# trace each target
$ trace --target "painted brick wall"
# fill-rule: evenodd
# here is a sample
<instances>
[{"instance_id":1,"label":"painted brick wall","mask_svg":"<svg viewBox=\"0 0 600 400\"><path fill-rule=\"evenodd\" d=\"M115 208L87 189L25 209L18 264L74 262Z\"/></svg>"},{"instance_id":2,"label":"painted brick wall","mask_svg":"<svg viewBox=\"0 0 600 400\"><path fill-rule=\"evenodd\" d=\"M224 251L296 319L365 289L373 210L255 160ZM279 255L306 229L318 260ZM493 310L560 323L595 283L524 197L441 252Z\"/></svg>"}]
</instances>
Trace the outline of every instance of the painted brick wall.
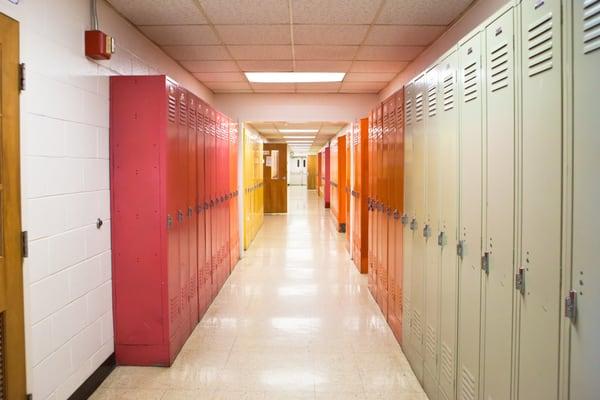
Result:
<instances>
[{"instance_id":1,"label":"painted brick wall","mask_svg":"<svg viewBox=\"0 0 600 400\"><path fill-rule=\"evenodd\" d=\"M99 2L100 28L116 37L117 51L112 61L98 63L87 60L83 55L83 31L89 27L89 0L21 0L17 6L6 0L0 0L0 11L20 22L21 58L27 65L27 87L21 98L21 136L23 229L29 231L30 256L24 264L25 286L28 386L35 399L66 399L113 351L110 233L109 162L109 109L108 76L115 74L147 74L166 73L181 82L205 100L212 102L212 93L168 57L103 2ZM97 229L95 223L99 217L105 222L101 229Z\"/></svg>"}]
</instances>

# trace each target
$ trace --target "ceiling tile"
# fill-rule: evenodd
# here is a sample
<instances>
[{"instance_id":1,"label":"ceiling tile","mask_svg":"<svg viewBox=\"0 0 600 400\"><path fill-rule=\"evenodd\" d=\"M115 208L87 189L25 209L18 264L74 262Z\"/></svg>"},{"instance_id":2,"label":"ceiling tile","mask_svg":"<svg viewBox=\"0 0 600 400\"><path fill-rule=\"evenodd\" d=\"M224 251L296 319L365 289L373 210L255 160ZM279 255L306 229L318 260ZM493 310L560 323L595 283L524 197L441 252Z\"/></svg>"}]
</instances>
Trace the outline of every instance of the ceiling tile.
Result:
<instances>
[{"instance_id":1,"label":"ceiling tile","mask_svg":"<svg viewBox=\"0 0 600 400\"><path fill-rule=\"evenodd\" d=\"M377 19L377 24L432 25L448 25L460 15L474 0L446 0L442 1L436 0L404 0L402 1L387 1Z\"/></svg>"},{"instance_id":2,"label":"ceiling tile","mask_svg":"<svg viewBox=\"0 0 600 400\"><path fill-rule=\"evenodd\" d=\"M289 17L288 0L255 0L251 1L245 0L199 0L209 19L215 24L286 24L290 22Z\"/></svg>"},{"instance_id":3,"label":"ceiling tile","mask_svg":"<svg viewBox=\"0 0 600 400\"><path fill-rule=\"evenodd\" d=\"M291 46L257 46L228 46L229 49L233 57L240 60L267 60L271 59L282 60L288 60L292 58Z\"/></svg>"},{"instance_id":4,"label":"ceiling tile","mask_svg":"<svg viewBox=\"0 0 600 400\"><path fill-rule=\"evenodd\" d=\"M312 44L325 45L329 44L340 45L356 45L361 44L365 37L368 30L368 25L294 25L294 44Z\"/></svg>"},{"instance_id":5,"label":"ceiling tile","mask_svg":"<svg viewBox=\"0 0 600 400\"><path fill-rule=\"evenodd\" d=\"M377 93L386 86L387 86L388 82L344 82L340 91L343 92L362 92Z\"/></svg>"},{"instance_id":6,"label":"ceiling tile","mask_svg":"<svg viewBox=\"0 0 600 400\"><path fill-rule=\"evenodd\" d=\"M196 72L239 72L239 69L237 65L234 61L182 61L181 63L184 68L193 73Z\"/></svg>"},{"instance_id":7,"label":"ceiling tile","mask_svg":"<svg viewBox=\"0 0 600 400\"><path fill-rule=\"evenodd\" d=\"M208 87L213 91L218 90L246 90L251 91L250 85L246 82L203 82L204 85Z\"/></svg>"},{"instance_id":8,"label":"ceiling tile","mask_svg":"<svg viewBox=\"0 0 600 400\"><path fill-rule=\"evenodd\" d=\"M447 26L423 26L389 25L374 25L369 33L365 44L378 45L394 45L401 46L405 45L414 46L426 46L430 44L446 30Z\"/></svg>"},{"instance_id":9,"label":"ceiling tile","mask_svg":"<svg viewBox=\"0 0 600 400\"><path fill-rule=\"evenodd\" d=\"M139 26L140 30L149 38L156 43L160 45L214 45L219 44L219 40L212 30L208 25L162 25L160 26Z\"/></svg>"},{"instance_id":10,"label":"ceiling tile","mask_svg":"<svg viewBox=\"0 0 600 400\"><path fill-rule=\"evenodd\" d=\"M237 62L242 71L249 72L288 72L293 70L293 65L292 60L238 60Z\"/></svg>"},{"instance_id":11,"label":"ceiling tile","mask_svg":"<svg viewBox=\"0 0 600 400\"><path fill-rule=\"evenodd\" d=\"M292 1L293 19L294 23L301 24L371 24L382 0L296 0Z\"/></svg>"},{"instance_id":12,"label":"ceiling tile","mask_svg":"<svg viewBox=\"0 0 600 400\"><path fill-rule=\"evenodd\" d=\"M279 84L257 83L251 83L251 88L257 92L294 92L295 88L294 84Z\"/></svg>"},{"instance_id":13,"label":"ceiling tile","mask_svg":"<svg viewBox=\"0 0 600 400\"><path fill-rule=\"evenodd\" d=\"M296 66L296 71L305 72L346 72L350 67L352 63L351 61L319 61L301 60L297 60L295 64Z\"/></svg>"},{"instance_id":14,"label":"ceiling tile","mask_svg":"<svg viewBox=\"0 0 600 400\"><path fill-rule=\"evenodd\" d=\"M393 61L355 61L352 65L350 72L393 72L397 73L402 71L409 63L400 61L399 62Z\"/></svg>"},{"instance_id":15,"label":"ceiling tile","mask_svg":"<svg viewBox=\"0 0 600 400\"><path fill-rule=\"evenodd\" d=\"M362 46L358 51L356 59L359 60L373 60L396 61L411 61L424 50L424 47L414 46Z\"/></svg>"},{"instance_id":16,"label":"ceiling tile","mask_svg":"<svg viewBox=\"0 0 600 400\"><path fill-rule=\"evenodd\" d=\"M301 60L352 60L359 46L322 46L298 45L294 46L296 59Z\"/></svg>"},{"instance_id":17,"label":"ceiling tile","mask_svg":"<svg viewBox=\"0 0 600 400\"><path fill-rule=\"evenodd\" d=\"M296 91L300 93L304 92L311 93L309 92L326 93L337 93L341 87L341 83L306 83L302 84L296 84Z\"/></svg>"},{"instance_id":18,"label":"ceiling tile","mask_svg":"<svg viewBox=\"0 0 600 400\"><path fill-rule=\"evenodd\" d=\"M162 46L163 50L169 55L176 60L181 61L206 60L228 60L232 59L224 46Z\"/></svg>"},{"instance_id":19,"label":"ceiling tile","mask_svg":"<svg viewBox=\"0 0 600 400\"><path fill-rule=\"evenodd\" d=\"M246 82L245 76L241 73L237 72L209 72L207 73L194 73L193 75L199 80L203 82L205 81L210 82Z\"/></svg>"},{"instance_id":20,"label":"ceiling tile","mask_svg":"<svg viewBox=\"0 0 600 400\"><path fill-rule=\"evenodd\" d=\"M224 43L229 45L263 44L269 45L274 44L291 44L290 25L216 25L215 27Z\"/></svg>"},{"instance_id":21,"label":"ceiling tile","mask_svg":"<svg viewBox=\"0 0 600 400\"><path fill-rule=\"evenodd\" d=\"M388 82L398 74L394 72L387 72L385 73L350 73L345 76L344 82Z\"/></svg>"},{"instance_id":22,"label":"ceiling tile","mask_svg":"<svg viewBox=\"0 0 600 400\"><path fill-rule=\"evenodd\" d=\"M167 8L165 7L164 0L108 0L112 5L132 22L137 25L163 25L186 24L206 24L207 22L198 7L194 4L194 0L170 0Z\"/></svg>"}]
</instances>

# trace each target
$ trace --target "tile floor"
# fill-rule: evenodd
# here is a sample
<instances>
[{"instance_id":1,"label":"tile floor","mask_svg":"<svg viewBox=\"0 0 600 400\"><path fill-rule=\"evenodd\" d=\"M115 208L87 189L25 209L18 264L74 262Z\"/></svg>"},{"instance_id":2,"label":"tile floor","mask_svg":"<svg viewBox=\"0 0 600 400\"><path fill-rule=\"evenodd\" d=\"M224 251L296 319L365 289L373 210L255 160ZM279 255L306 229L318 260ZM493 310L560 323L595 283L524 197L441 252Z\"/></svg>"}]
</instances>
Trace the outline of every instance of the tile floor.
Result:
<instances>
[{"instance_id":1,"label":"tile floor","mask_svg":"<svg viewBox=\"0 0 600 400\"><path fill-rule=\"evenodd\" d=\"M358 274L345 248L343 237L335 231L328 210L324 210L314 191L308 192L303 187L290 187L288 203L290 212L286 215L266 216L263 228L188 341L171 368L119 367L111 374L91 399L195 400L256 399L344 399L427 400L405 357L367 289L367 277Z\"/></svg>"}]
</instances>

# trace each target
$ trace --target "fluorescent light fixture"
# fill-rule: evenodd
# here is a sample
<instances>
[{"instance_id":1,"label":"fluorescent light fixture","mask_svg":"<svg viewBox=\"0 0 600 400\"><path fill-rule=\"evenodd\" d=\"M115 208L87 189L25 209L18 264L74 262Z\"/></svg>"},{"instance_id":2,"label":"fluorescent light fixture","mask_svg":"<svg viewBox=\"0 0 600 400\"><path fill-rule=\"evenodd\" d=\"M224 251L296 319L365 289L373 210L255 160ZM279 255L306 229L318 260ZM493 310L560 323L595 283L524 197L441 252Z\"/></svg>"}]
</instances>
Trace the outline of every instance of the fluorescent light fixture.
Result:
<instances>
[{"instance_id":1,"label":"fluorescent light fixture","mask_svg":"<svg viewBox=\"0 0 600 400\"><path fill-rule=\"evenodd\" d=\"M283 138L288 139L313 139L316 137L314 136L283 136Z\"/></svg>"},{"instance_id":2,"label":"fluorescent light fixture","mask_svg":"<svg viewBox=\"0 0 600 400\"><path fill-rule=\"evenodd\" d=\"M333 82L341 82L345 76L345 72L244 72L249 82L256 83L310 83Z\"/></svg>"},{"instance_id":3,"label":"fluorescent light fixture","mask_svg":"<svg viewBox=\"0 0 600 400\"><path fill-rule=\"evenodd\" d=\"M309 144L313 143L313 141L301 140L289 140L289 138L286 142L290 144L302 144L304 143Z\"/></svg>"},{"instance_id":4,"label":"fluorescent light fixture","mask_svg":"<svg viewBox=\"0 0 600 400\"><path fill-rule=\"evenodd\" d=\"M287 133L318 133L319 129L279 129L279 132L282 133L286 134Z\"/></svg>"}]
</instances>

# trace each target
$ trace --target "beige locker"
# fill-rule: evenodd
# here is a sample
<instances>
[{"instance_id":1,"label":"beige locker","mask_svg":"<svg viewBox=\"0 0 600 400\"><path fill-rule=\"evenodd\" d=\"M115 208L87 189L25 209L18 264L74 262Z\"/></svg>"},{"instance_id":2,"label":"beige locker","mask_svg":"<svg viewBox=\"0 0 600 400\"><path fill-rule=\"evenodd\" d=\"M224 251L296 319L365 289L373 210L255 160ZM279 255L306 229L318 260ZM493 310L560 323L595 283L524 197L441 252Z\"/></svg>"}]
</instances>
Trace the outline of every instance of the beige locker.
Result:
<instances>
[{"instance_id":1,"label":"beige locker","mask_svg":"<svg viewBox=\"0 0 600 400\"><path fill-rule=\"evenodd\" d=\"M597 232L600 225L600 187L598 175L600 168L600 116L598 102L600 91L600 80L598 76L600 69L600 0L573 1L573 103L573 205L572 284L576 306L571 334L571 347L570 400L588 400L597 399L600 395L600 382L598 368L600 356L600 272L597 250L600 246L600 240Z\"/></svg>"},{"instance_id":2,"label":"beige locker","mask_svg":"<svg viewBox=\"0 0 600 400\"><path fill-rule=\"evenodd\" d=\"M518 277L521 293L520 302L518 398L522 400L551 400L557 398L558 386L560 306L561 248L561 191L562 151L561 82L562 74L561 45L561 0L529 1L521 2L522 77L522 247Z\"/></svg>"},{"instance_id":3,"label":"beige locker","mask_svg":"<svg viewBox=\"0 0 600 400\"><path fill-rule=\"evenodd\" d=\"M459 46L460 90L460 241L462 245L459 274L459 282L458 373L457 392L459 400L474 400L479 398L480 317L481 272L482 180L482 143L483 133L481 61L481 33L477 32Z\"/></svg>"},{"instance_id":4,"label":"beige locker","mask_svg":"<svg viewBox=\"0 0 600 400\"><path fill-rule=\"evenodd\" d=\"M458 56L454 50L439 63L439 80L441 88L438 104L438 126L440 130L439 139L441 148L439 166L441 183L440 196L440 227L436 239L441 252L441 260L440 273L441 277L440 298L440 346L439 399L454 400L456 388L458 295L458 261L456 253L456 246L458 242L458 169L459 117L458 113L457 72Z\"/></svg>"},{"instance_id":5,"label":"beige locker","mask_svg":"<svg viewBox=\"0 0 600 400\"><path fill-rule=\"evenodd\" d=\"M438 113L438 97L439 85L438 77L439 69L437 64L427 72L424 83L425 103L424 117L425 121L427 175L425 176L426 188L427 206L422 234L425 245L425 269L424 284L425 294L424 373L423 384L425 391L431 400L437 400L439 366L438 361L439 348L440 290L440 276L441 252L437 242L435 233L439 231L440 219L440 173L439 169L440 147L440 129Z\"/></svg>"},{"instance_id":6,"label":"beige locker","mask_svg":"<svg viewBox=\"0 0 600 400\"><path fill-rule=\"evenodd\" d=\"M412 238L411 221L415 218L413 181L414 159L414 142L413 138L414 124L414 83L410 83L405 86L405 121L404 144L404 208L402 217L403 231L403 323L402 327L403 331L403 337L402 344L403 350L409 360L412 358L411 344L412 342L411 335L412 331L411 327L412 305Z\"/></svg>"},{"instance_id":7,"label":"beige locker","mask_svg":"<svg viewBox=\"0 0 600 400\"><path fill-rule=\"evenodd\" d=\"M483 329L483 369L482 385L483 399L511 399L511 386L513 338L513 314L515 294L513 282L515 269L514 249L516 245L515 240L515 159L516 131L515 127L514 24L514 10L510 8L488 25L485 29L486 77L485 81L486 105L486 155L484 159L486 163L485 196L487 206L484 211L485 230L484 253L482 260L482 267L484 271L484 295L482 319Z\"/></svg>"},{"instance_id":8,"label":"beige locker","mask_svg":"<svg viewBox=\"0 0 600 400\"><path fill-rule=\"evenodd\" d=\"M414 125L413 138L414 142L413 153L414 158L412 175L413 179L412 184L415 215L411 223L412 246L411 279L411 298L412 302L411 325L411 345L413 352L411 365L418 379L422 382L423 374L423 359L424 355L423 346L423 339L425 320L424 266L425 258L425 242L422 232L424 224L426 209L426 201L427 153L425 127L425 104L426 78L424 74L416 78L415 85L414 108Z\"/></svg>"}]
</instances>

